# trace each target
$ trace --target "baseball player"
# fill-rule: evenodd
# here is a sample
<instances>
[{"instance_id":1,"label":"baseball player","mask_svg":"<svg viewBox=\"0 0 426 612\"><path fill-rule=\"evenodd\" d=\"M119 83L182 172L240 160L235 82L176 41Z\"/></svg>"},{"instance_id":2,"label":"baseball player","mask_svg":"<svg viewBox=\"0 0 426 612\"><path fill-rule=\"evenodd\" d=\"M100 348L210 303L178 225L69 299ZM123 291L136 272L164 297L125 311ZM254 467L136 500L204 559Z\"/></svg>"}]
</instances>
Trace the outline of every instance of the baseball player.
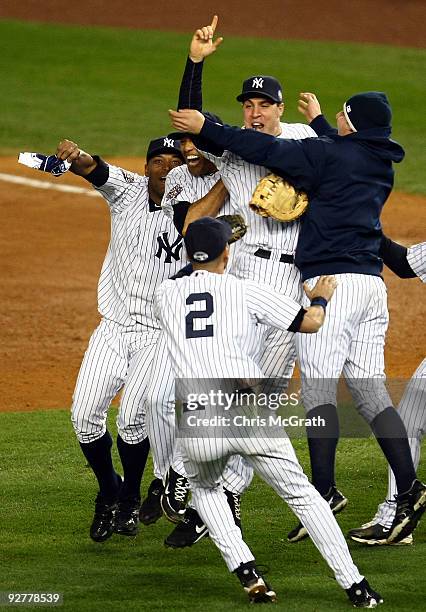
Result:
<instances>
[{"instance_id":1,"label":"baseball player","mask_svg":"<svg viewBox=\"0 0 426 612\"><path fill-rule=\"evenodd\" d=\"M310 337L298 334L296 343L302 378L302 398L309 417L320 416L327 421L326 437L311 427L307 428L313 483L323 496L333 495L335 454L338 438L338 421L336 405L337 380L344 374L360 413L370 425L395 476L398 492L396 515L388 537L389 542L402 540L412 532L426 507L426 486L417 479L403 422L393 406L384 384L384 338L388 323L386 289L381 276L382 262L379 253L381 239L380 212L393 186L393 162L399 162L405 157L402 147L390 139L391 108L386 95L380 92L367 92L351 96L336 115L338 130L324 137L295 141L212 123L195 110L170 111L175 128L198 133L215 144L241 155L249 162L263 164L290 179L296 187L307 192L310 203L304 215L296 251L296 262L304 279L311 287L320 274L339 274L339 286L331 306L330 314L319 334ZM294 542L306 536L306 528L301 522L289 536ZM320 114L315 121L326 121Z\"/></svg>"},{"instance_id":2,"label":"baseball player","mask_svg":"<svg viewBox=\"0 0 426 612\"><path fill-rule=\"evenodd\" d=\"M111 215L111 238L98 285L98 308L103 319L92 335L79 372L73 397L72 422L82 450L98 481L99 487L90 535L95 542L105 541L114 532L124 535L136 535L138 528L141 480L149 450L143 402L146 393L147 377L159 331L152 309L153 294L160 282L174 274L186 260L182 253L182 241L171 222L162 214L160 206L168 171L184 162L178 141L165 137L151 141L147 151L145 177L109 164L99 157L86 154L73 142L65 140L58 145L57 158L71 162L71 171L89 181L108 203ZM112 399L123 388L117 420L117 445L124 473L124 480L115 472L111 457L112 440L106 426L107 412Z\"/></svg>"},{"instance_id":3,"label":"baseball player","mask_svg":"<svg viewBox=\"0 0 426 612\"><path fill-rule=\"evenodd\" d=\"M179 449L175 447L175 409L174 378L170 363L165 357L166 351L161 339L156 349L148 389L147 425L156 467L156 479L166 481L166 488L162 488L161 495L145 499L141 512L141 521L151 523L162 515L162 507L167 517L174 522L180 519L175 528L165 540L165 545L177 548L193 545L207 535L208 531L195 509L191 505L185 512L185 507L189 492L189 487ZM173 169L167 176L165 191L162 202L163 210L174 222L179 232L184 234L189 221L207 213L212 216L216 216L218 212L229 214L230 208L226 190L215 166L198 151L187 133L171 134L180 139L182 152L186 163ZM241 527L240 495L252 480L252 470L241 458L232 457L224 475L224 488L236 522ZM219 117L206 113L213 120L222 123ZM239 243L235 243L231 248L232 253Z\"/></svg>"},{"instance_id":4,"label":"baseball player","mask_svg":"<svg viewBox=\"0 0 426 612\"><path fill-rule=\"evenodd\" d=\"M246 162L240 156L206 141L200 142L196 139L196 144L208 158L214 161L229 195L232 212L242 215L248 227L247 233L239 243L238 250L233 257L229 272L240 278L249 278L263 282L296 300L301 300L302 292L299 272L294 263L294 255L299 229L299 222L290 223L283 229L282 224L271 219L261 218L250 210L247 205L259 180L268 173L267 169ZM278 80L271 76L255 75L244 81L241 93L236 98L242 105L244 127L281 138L300 139L316 136L316 132L306 124L281 123L281 117L284 111L282 88ZM191 108L202 110L202 95L201 84L204 59L215 52L222 41L221 37L214 39L218 19L215 15L211 24L197 30L192 38L180 90L178 109ZM293 334L272 328L266 330L260 358L261 367L268 379L273 380L277 390L283 390L294 369L295 351Z\"/></svg>"},{"instance_id":5,"label":"baseball player","mask_svg":"<svg viewBox=\"0 0 426 612\"><path fill-rule=\"evenodd\" d=\"M419 465L422 439L426 429L426 359L424 359L418 367L406 388L399 404L398 412L406 427L414 465L416 469ZM395 517L397 489L395 478L390 467L388 473L388 490L385 501L379 504L376 514L370 522L364 524L359 528L350 530L348 534L352 540L369 545L379 545L388 544L387 538ZM385 264L401 278L408 278L419 277L422 282L426 284L426 242L406 248L383 236L380 254ZM401 544L410 544L414 541L411 534L397 543Z\"/></svg>"},{"instance_id":6,"label":"baseball player","mask_svg":"<svg viewBox=\"0 0 426 612\"><path fill-rule=\"evenodd\" d=\"M154 306L162 328L175 376L184 388L217 378L234 390L232 397L239 398L264 377L257 360L262 332L258 323L267 323L285 329L313 334L323 325L326 306L336 287L335 277L321 277L311 290L307 290L311 305L304 309L292 299L273 290L269 286L223 274L228 260L228 240L232 234L226 224L216 219L205 217L190 224L184 239L188 255L194 266L194 274L172 281L165 281L156 292ZM196 404L190 407L190 396L184 394L183 413L180 426L180 440L183 448L186 471L191 483L194 504L209 530L210 537L219 549L230 571L236 574L252 602L276 601L276 594L259 573L252 553L242 538L241 531L235 524L221 485L221 476L229 456L237 452L243 455L261 477L272 486L306 524L314 542L333 571L339 584L346 590L355 607L372 607L384 600L372 590L353 562L343 536L328 504L311 485L300 467L289 439L283 436L283 428L271 433L262 425L256 434L249 422L237 433L236 414L241 419L253 414L255 406L245 405L241 411L233 404L229 411L229 433L226 424L219 435L212 421L226 414L211 396L209 401L203 403L199 393L191 401ZM200 426L194 426L191 422L201 420Z\"/></svg>"}]
</instances>

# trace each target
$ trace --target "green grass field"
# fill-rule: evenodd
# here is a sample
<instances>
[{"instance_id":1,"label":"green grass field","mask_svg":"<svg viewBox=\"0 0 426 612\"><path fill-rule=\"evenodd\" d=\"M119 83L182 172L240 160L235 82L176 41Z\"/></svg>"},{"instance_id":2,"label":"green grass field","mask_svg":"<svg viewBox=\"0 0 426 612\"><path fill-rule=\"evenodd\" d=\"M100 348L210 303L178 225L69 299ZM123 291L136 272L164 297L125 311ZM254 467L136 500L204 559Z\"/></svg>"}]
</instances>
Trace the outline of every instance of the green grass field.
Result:
<instances>
[{"instance_id":1,"label":"green grass field","mask_svg":"<svg viewBox=\"0 0 426 612\"><path fill-rule=\"evenodd\" d=\"M93 476L85 463L71 428L68 410L27 413L4 413L0 415L2 436L0 461L2 497L0 509L0 542L1 558L0 591L58 591L64 594L63 610L78 611L164 610L168 611L199 610L219 611L248 609L246 598L235 577L229 574L218 552L208 539L187 550L171 550L164 547L163 540L173 527L163 519L149 527L142 526L137 538L114 537L99 545L89 539L88 533L96 490ZM330 571L310 541L293 545L286 542L286 534L295 524L291 511L264 483L256 479L243 498L242 512L246 538L256 555L258 562L270 566L269 577L280 598L276 608L290 612L338 610L350 610L346 596L335 582ZM426 534L425 524L421 524L416 533L414 546L399 547L367 548L351 542L350 547L357 564L385 598L386 611L421 610L424 593ZM371 517L385 490L386 466L373 440L342 440L339 447L337 483L351 501L339 520L344 531ZM308 465L305 440L295 440L295 447L303 466ZM143 486L145 492L153 474L148 467ZM110 426L114 432L115 410L111 409Z\"/></svg>"},{"instance_id":2,"label":"green grass field","mask_svg":"<svg viewBox=\"0 0 426 612\"><path fill-rule=\"evenodd\" d=\"M69 137L88 150L106 155L144 155L148 140L169 131L167 108L174 108L190 36L177 33L23 23L0 20L2 89L4 93L0 126L0 153L14 153L19 150L54 150L59 139ZM423 170L426 163L426 116L421 107L425 94L426 50L386 46L315 42L284 41L228 37L215 56L206 63L204 85L204 107L221 115L226 122L238 125L241 121L241 112L235 97L240 91L242 80L253 73L275 74L283 82L287 108L285 116L288 122L302 120L296 109L298 91L315 91L331 121L345 98L358 91L383 90L388 93L394 108L394 137L405 146L408 155L397 171L397 187L408 192L426 193L426 183Z\"/></svg>"}]
</instances>

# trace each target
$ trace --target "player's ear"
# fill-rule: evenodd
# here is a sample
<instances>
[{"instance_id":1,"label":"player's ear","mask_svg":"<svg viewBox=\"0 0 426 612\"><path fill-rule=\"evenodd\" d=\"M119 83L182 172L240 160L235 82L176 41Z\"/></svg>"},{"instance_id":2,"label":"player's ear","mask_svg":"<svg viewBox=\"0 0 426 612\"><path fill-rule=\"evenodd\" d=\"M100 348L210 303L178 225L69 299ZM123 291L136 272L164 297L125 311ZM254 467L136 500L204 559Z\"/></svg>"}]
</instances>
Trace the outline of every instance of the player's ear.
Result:
<instances>
[{"instance_id":1,"label":"player's ear","mask_svg":"<svg viewBox=\"0 0 426 612\"><path fill-rule=\"evenodd\" d=\"M284 103L279 103L281 104L277 104L278 112L279 112L279 116L281 117L285 109L285 107Z\"/></svg>"},{"instance_id":2,"label":"player's ear","mask_svg":"<svg viewBox=\"0 0 426 612\"><path fill-rule=\"evenodd\" d=\"M228 263L229 260L230 246L231 245L227 244L224 251L223 256L223 260L224 268L225 270Z\"/></svg>"},{"instance_id":3,"label":"player's ear","mask_svg":"<svg viewBox=\"0 0 426 612\"><path fill-rule=\"evenodd\" d=\"M145 166L144 170L145 176L148 176L148 164L145 164Z\"/></svg>"}]
</instances>

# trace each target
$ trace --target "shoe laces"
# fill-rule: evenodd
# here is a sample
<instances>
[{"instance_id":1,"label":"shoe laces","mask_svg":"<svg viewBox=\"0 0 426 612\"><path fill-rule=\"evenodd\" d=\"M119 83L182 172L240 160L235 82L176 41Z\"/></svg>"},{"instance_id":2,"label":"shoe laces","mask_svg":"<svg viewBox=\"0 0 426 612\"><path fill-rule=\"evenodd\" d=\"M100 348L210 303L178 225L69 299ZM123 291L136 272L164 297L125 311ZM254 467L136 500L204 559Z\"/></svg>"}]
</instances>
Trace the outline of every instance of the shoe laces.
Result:
<instances>
[{"instance_id":1,"label":"shoe laces","mask_svg":"<svg viewBox=\"0 0 426 612\"><path fill-rule=\"evenodd\" d=\"M235 518L240 521L241 519L241 506L240 497L237 493L231 492L231 494L233 501L234 508Z\"/></svg>"},{"instance_id":2,"label":"shoe laces","mask_svg":"<svg viewBox=\"0 0 426 612\"><path fill-rule=\"evenodd\" d=\"M176 479L176 483L174 495L175 499L180 502L185 503L186 499L189 489L189 483L185 476L181 476Z\"/></svg>"}]
</instances>

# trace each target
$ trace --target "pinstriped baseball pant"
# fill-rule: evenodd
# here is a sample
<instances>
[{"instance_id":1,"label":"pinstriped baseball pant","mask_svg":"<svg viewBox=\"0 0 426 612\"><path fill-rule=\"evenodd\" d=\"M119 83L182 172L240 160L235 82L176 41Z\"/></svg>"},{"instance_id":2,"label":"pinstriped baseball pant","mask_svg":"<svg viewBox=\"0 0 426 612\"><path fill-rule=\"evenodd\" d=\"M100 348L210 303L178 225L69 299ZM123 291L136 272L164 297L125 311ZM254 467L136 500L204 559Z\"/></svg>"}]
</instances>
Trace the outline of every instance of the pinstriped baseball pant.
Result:
<instances>
[{"instance_id":1,"label":"pinstriped baseball pant","mask_svg":"<svg viewBox=\"0 0 426 612\"><path fill-rule=\"evenodd\" d=\"M185 467L191 486L193 502L202 519L208 528L210 537L220 551L229 570L233 572L240 564L254 560L253 554L242 538L241 531L235 524L221 484L221 476L229 456L236 453L241 454L260 477L268 483L289 506L306 527L314 543L334 573L337 581L344 588L349 588L353 583L357 583L363 579L353 561L345 540L328 504L308 481L297 459L289 438L283 438L282 428L279 432L280 438L255 438L247 429L239 432L241 437L235 438L222 437L218 438L181 438Z\"/></svg>"},{"instance_id":2,"label":"pinstriped baseball pant","mask_svg":"<svg viewBox=\"0 0 426 612\"><path fill-rule=\"evenodd\" d=\"M421 442L426 430L426 359L424 359L413 375L405 390L398 407L398 411L403 422L406 427L411 453L416 471L420 461L421 446ZM395 497L397 494L396 482L392 470L388 467L388 489L385 502L380 503L374 520L387 528L391 526L395 516L396 506Z\"/></svg>"},{"instance_id":3,"label":"pinstriped baseball pant","mask_svg":"<svg viewBox=\"0 0 426 612\"><path fill-rule=\"evenodd\" d=\"M316 334L296 334L296 348L301 371L302 389L302 400L306 411L325 404L336 404L337 382L343 373L359 413L370 423L383 410L393 404L385 387L384 356L385 335L388 325L387 296L385 284L380 277L360 274L336 274L338 286L328 305L325 321L321 329ZM308 284L312 288L318 277L309 279ZM309 299L305 296L303 303L305 307L309 306Z\"/></svg>"},{"instance_id":4,"label":"pinstriped baseball pant","mask_svg":"<svg viewBox=\"0 0 426 612\"><path fill-rule=\"evenodd\" d=\"M155 330L139 332L129 331L116 323L103 319L93 333L81 365L76 384L71 411L72 423L78 439L81 443L90 443L102 437L106 431L107 412L112 400L124 385L117 418L117 426L119 434L126 443L133 444L139 443L147 437L144 401L146 394L149 372L159 332Z\"/></svg>"},{"instance_id":5,"label":"pinstriped baseball pant","mask_svg":"<svg viewBox=\"0 0 426 612\"><path fill-rule=\"evenodd\" d=\"M147 391L147 403L146 407L147 415L146 425L154 461L154 473L157 478L164 479L166 473L170 466L179 474L184 475L185 470L179 442L176 438L175 399L175 382L170 362L167 357L167 350L162 334L158 342L152 362L152 368L150 372L150 379ZM233 493L241 494L250 484L253 477L253 470L239 455L231 458L224 471L224 480L226 488Z\"/></svg>"}]
</instances>

